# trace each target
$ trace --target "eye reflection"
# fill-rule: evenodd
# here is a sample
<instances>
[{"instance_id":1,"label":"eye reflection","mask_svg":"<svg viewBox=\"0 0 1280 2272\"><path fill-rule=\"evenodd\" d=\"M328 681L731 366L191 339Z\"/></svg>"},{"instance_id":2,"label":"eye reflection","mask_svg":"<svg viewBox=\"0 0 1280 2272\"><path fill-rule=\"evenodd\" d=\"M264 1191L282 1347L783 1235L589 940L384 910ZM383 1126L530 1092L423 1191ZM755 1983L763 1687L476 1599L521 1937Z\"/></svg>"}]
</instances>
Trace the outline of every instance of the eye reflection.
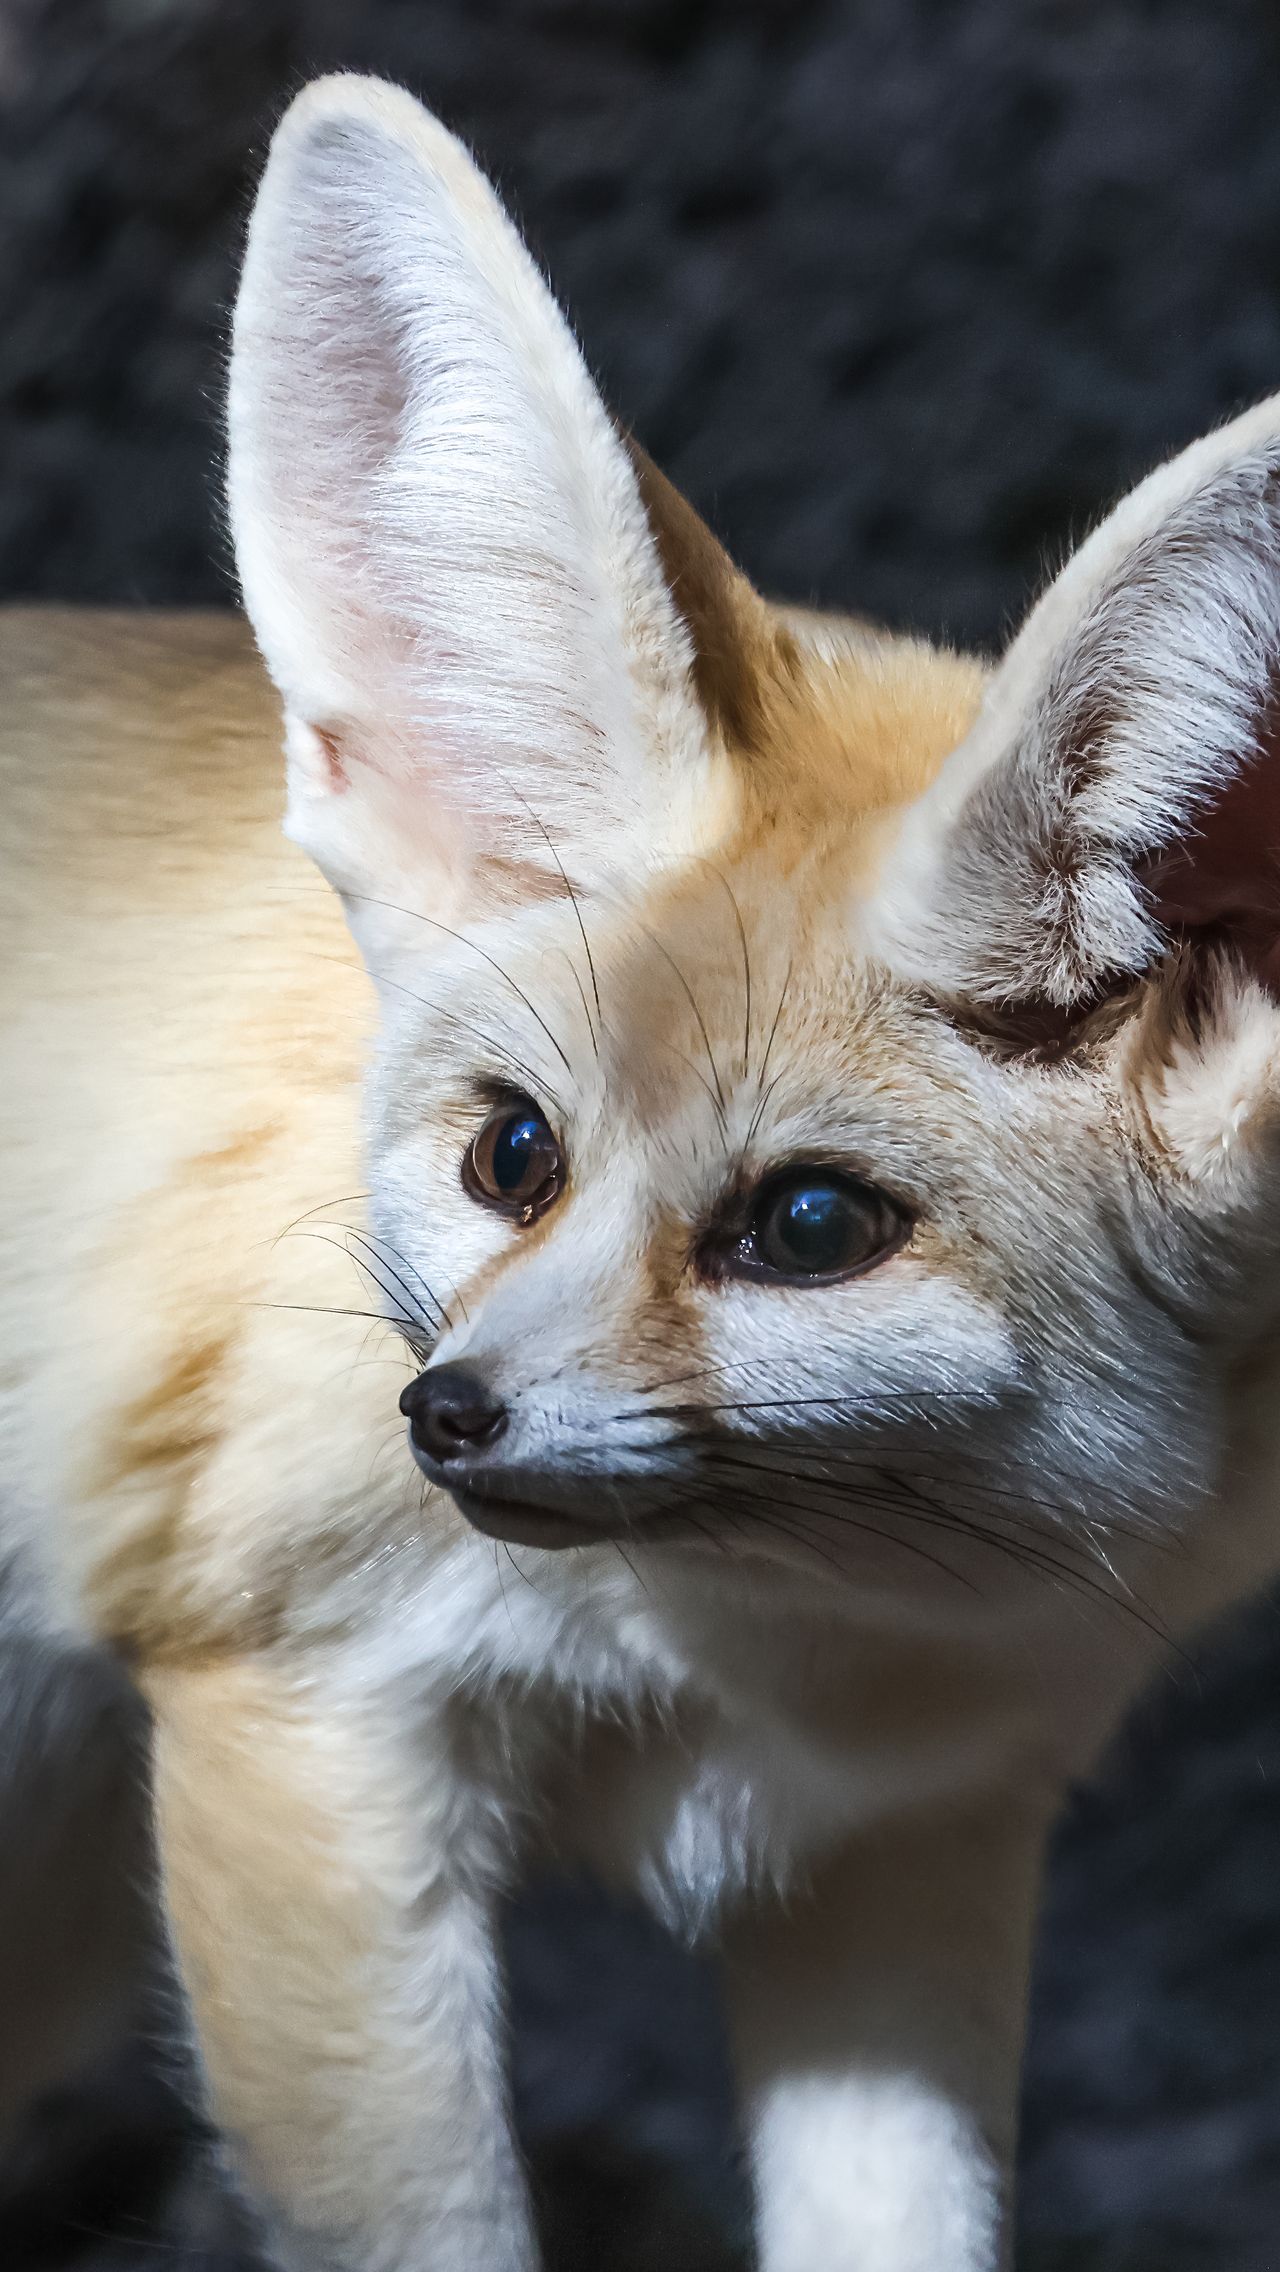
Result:
<instances>
[{"instance_id":1,"label":"eye reflection","mask_svg":"<svg viewBox=\"0 0 1280 2272\"><path fill-rule=\"evenodd\" d=\"M875 1187L837 1170L811 1167L786 1170L766 1180L758 1192L747 1224L727 1259L736 1273L795 1284L840 1279L870 1268L901 1245L911 1226L899 1206Z\"/></svg>"},{"instance_id":2,"label":"eye reflection","mask_svg":"<svg viewBox=\"0 0 1280 2272\"><path fill-rule=\"evenodd\" d=\"M563 1187L565 1167L562 1151L542 1112L529 1100L522 1099L495 1107L473 1140L464 1158L462 1172L463 1186L474 1200L528 1223L554 1202Z\"/></svg>"}]
</instances>

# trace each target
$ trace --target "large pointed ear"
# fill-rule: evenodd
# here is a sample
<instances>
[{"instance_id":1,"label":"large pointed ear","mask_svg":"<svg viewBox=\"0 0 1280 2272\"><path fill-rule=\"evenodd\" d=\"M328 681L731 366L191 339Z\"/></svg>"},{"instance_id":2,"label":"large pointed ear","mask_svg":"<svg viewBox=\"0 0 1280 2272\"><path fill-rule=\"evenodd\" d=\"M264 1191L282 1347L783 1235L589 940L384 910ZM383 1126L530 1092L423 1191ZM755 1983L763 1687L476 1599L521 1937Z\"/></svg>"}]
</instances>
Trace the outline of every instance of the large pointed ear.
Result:
<instances>
[{"instance_id":1,"label":"large pointed ear","mask_svg":"<svg viewBox=\"0 0 1280 2272\"><path fill-rule=\"evenodd\" d=\"M933 989L1027 1031L1070 1033L1073 1022L1127 989L1179 947L1188 970L1212 946L1264 997L1280 993L1280 396L1196 445L1145 481L1091 537L1040 602L993 678L978 723L904 822L870 913L871 935L890 960Z\"/></svg>"},{"instance_id":2,"label":"large pointed ear","mask_svg":"<svg viewBox=\"0 0 1280 2272\"><path fill-rule=\"evenodd\" d=\"M489 186L458 142L405 93L375 81L344 77L315 82L292 105L275 136L251 223L235 323L229 410L231 516L246 605L286 707L290 829L347 897L358 935L369 903L514 899L555 887L559 860L579 882L650 858L710 819L723 769L695 683L695 643L672 598L630 452L613 427L560 312Z\"/></svg>"}]
</instances>

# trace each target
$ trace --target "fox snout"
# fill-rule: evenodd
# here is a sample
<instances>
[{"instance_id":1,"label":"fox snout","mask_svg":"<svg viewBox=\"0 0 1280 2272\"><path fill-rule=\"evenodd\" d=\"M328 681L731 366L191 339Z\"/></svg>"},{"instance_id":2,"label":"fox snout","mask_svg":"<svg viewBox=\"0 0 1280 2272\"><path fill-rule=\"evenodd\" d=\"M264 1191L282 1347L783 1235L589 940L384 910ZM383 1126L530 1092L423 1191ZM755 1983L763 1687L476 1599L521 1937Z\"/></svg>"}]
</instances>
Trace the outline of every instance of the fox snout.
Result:
<instances>
[{"instance_id":1,"label":"fox snout","mask_svg":"<svg viewBox=\"0 0 1280 2272\"><path fill-rule=\"evenodd\" d=\"M459 1362L427 1367L402 1393L398 1405L408 1421L409 1443L416 1463L431 1483L449 1492L465 1519L486 1535L513 1543L550 1547L584 1543L592 1534L592 1525L557 1508L520 1497L513 1463L499 1447L509 1432L510 1409L489 1379L473 1366Z\"/></svg>"},{"instance_id":2,"label":"fox snout","mask_svg":"<svg viewBox=\"0 0 1280 2272\"><path fill-rule=\"evenodd\" d=\"M402 1392L398 1407L409 1422L409 1439L417 1462L435 1479L435 1470L447 1463L472 1458L484 1452L502 1436L508 1425L508 1411L489 1383L478 1372L458 1362L425 1371Z\"/></svg>"}]
</instances>

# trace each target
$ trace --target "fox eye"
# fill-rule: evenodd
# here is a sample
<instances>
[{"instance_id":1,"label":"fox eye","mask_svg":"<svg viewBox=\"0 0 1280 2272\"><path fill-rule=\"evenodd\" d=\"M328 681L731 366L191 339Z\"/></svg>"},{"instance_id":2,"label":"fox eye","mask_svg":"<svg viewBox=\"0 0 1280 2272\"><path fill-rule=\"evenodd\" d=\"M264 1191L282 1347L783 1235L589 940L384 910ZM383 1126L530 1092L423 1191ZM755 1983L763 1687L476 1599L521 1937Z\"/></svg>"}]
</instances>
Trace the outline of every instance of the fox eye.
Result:
<instances>
[{"instance_id":1,"label":"fox eye","mask_svg":"<svg viewBox=\"0 0 1280 2272\"><path fill-rule=\"evenodd\" d=\"M471 1142L463 1161L462 1182L469 1195L479 1202L528 1224L556 1200L563 1186L565 1167L562 1151L543 1114L527 1098L495 1107Z\"/></svg>"},{"instance_id":2,"label":"fox eye","mask_svg":"<svg viewBox=\"0 0 1280 2272\"><path fill-rule=\"evenodd\" d=\"M798 1169L771 1177L758 1192L749 1222L731 1257L741 1273L797 1283L835 1279L863 1272L895 1250L904 1241L910 1226L900 1207L876 1188L834 1170Z\"/></svg>"}]
</instances>

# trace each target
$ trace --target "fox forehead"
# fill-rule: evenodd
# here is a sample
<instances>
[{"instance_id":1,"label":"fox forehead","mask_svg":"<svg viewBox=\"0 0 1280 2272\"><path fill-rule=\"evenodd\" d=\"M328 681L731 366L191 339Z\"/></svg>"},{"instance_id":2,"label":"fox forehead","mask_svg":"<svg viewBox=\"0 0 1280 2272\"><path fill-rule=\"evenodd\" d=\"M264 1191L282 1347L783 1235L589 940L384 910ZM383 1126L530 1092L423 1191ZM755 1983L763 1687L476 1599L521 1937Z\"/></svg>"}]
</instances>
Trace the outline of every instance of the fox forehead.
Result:
<instances>
[{"instance_id":1,"label":"fox forehead","mask_svg":"<svg viewBox=\"0 0 1280 2272\"><path fill-rule=\"evenodd\" d=\"M790 637L781 681L774 647L762 659L758 718L769 717L768 738L757 732L749 764L735 766L735 798L715 837L645 876L572 875L568 858L536 897L453 936L429 921L420 943L429 986L390 1005L390 1053L402 1066L393 1090L412 1115L440 1113L449 1075L468 1062L500 1084L582 1112L607 1095L612 1133L660 1134L676 1116L692 1117L699 1133L738 1138L791 1107L817 1105L834 1086L851 1103L859 1088L884 1085L904 1025L887 1014L895 989L858 951L857 912L900 808L928 783L975 713L983 681L980 666L941 651L826 624ZM537 814L554 848L555 814Z\"/></svg>"}]
</instances>

